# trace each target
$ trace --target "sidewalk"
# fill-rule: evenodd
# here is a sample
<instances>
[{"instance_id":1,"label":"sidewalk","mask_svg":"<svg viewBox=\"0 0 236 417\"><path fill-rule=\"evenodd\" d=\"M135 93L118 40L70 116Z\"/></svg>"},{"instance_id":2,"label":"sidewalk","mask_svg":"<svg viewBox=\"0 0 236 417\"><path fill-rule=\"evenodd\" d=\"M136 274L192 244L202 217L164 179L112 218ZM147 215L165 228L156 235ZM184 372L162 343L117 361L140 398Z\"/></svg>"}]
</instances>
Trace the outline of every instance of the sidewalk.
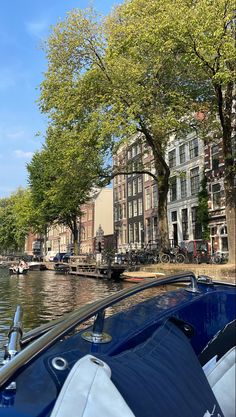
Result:
<instances>
[{"instance_id":1,"label":"sidewalk","mask_svg":"<svg viewBox=\"0 0 236 417\"><path fill-rule=\"evenodd\" d=\"M203 264L205 263L199 264L173 264L175 263L167 264L163 264L159 263L155 264L146 266L141 266L141 270L146 272L163 273L166 275L170 275L176 273L190 271L194 272L197 276L200 275L207 275L212 278L216 280L229 282L236 283L235 265L231 264Z\"/></svg>"}]
</instances>

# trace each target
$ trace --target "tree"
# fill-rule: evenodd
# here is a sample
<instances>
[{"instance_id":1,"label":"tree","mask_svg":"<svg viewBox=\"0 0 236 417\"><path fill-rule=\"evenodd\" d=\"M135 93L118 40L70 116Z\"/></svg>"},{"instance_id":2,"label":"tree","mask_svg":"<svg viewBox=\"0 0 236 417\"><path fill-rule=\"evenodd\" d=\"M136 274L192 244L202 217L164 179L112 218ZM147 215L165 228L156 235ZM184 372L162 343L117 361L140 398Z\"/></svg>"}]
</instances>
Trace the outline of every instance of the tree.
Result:
<instances>
[{"instance_id":1,"label":"tree","mask_svg":"<svg viewBox=\"0 0 236 417\"><path fill-rule=\"evenodd\" d=\"M91 190L96 184L99 175L93 173L100 169L100 154L95 147L82 149L77 146L77 133L72 130L63 131L59 129L48 128L46 142L42 151L35 154L31 162L28 166L29 176L29 180L32 194L33 204L38 217L38 225L45 228L54 222L66 225L70 228L74 238L74 252L78 253L78 218L81 214L81 205L87 201L90 195Z\"/></svg>"},{"instance_id":2,"label":"tree","mask_svg":"<svg viewBox=\"0 0 236 417\"><path fill-rule=\"evenodd\" d=\"M198 194L198 199L197 220L200 225L201 223L202 231L202 237L205 241L210 239L209 220L208 201L209 198L207 188L207 180L206 176L203 176L201 183L201 188Z\"/></svg>"},{"instance_id":3,"label":"tree","mask_svg":"<svg viewBox=\"0 0 236 417\"><path fill-rule=\"evenodd\" d=\"M118 141L123 141L135 133L140 132L153 151L159 195L158 211L160 244L161 248L169 246L167 214L167 204L168 182L170 171L165 159L165 150L169 135L185 125L180 119L187 111L187 94L183 96L178 80L179 74L173 66L173 52L170 47L163 48L163 41L154 24L152 10L143 4L142 12L146 17L146 26L140 17L140 9L135 6L135 2L131 2L119 7L104 25L92 11L83 12L79 10L68 15L67 19L56 26L48 42L48 69L41 87L41 110L49 113L53 124L62 126L66 130L76 125L79 131L88 130L92 127L97 126L97 143L101 144L100 151L112 150ZM147 37L144 27L150 29ZM152 24L147 24L149 20Z\"/></svg>"},{"instance_id":4,"label":"tree","mask_svg":"<svg viewBox=\"0 0 236 417\"><path fill-rule=\"evenodd\" d=\"M214 139L214 133L223 140L223 153L225 166L224 183L226 202L226 217L228 229L229 253L229 262L235 263L236 250L235 245L235 220L236 216L235 207L236 202L235 181L235 138L234 134L235 116L234 106L235 84L235 61L236 57L235 38L235 2L231 0L199 0L195 2L182 1L178 0L173 10L173 2L167 2L166 12L170 19L172 27L172 34L171 38L175 40L182 52L181 61L185 62L186 70L187 88L201 82L203 87L202 94L193 101L196 109L201 110L206 115L201 124L203 129L207 134L204 139L210 138Z\"/></svg>"},{"instance_id":5,"label":"tree","mask_svg":"<svg viewBox=\"0 0 236 417\"><path fill-rule=\"evenodd\" d=\"M167 199L170 171L165 159L166 146L170 135L186 134L197 125L209 133L210 123L215 117L218 104L222 130L226 168L226 179L227 211L234 215L233 190L233 177L231 144L233 73L232 69L235 55L233 32L233 0L199 0L195 2L178 0L177 4L171 0L148 1L142 0L130 0L115 9L105 22L92 10L71 12L66 19L55 27L49 40L47 54L49 66L41 87L41 110L50 114L52 124L66 129L77 128L79 132L89 131L91 126L97 128L97 142L102 143L100 150L112 150L113 146L136 132L140 132L153 152L158 185L158 209L160 244L161 248L168 246ZM204 125L200 125L194 116L200 110L207 114ZM230 226L229 235L234 236Z\"/></svg>"},{"instance_id":6,"label":"tree","mask_svg":"<svg viewBox=\"0 0 236 417\"><path fill-rule=\"evenodd\" d=\"M25 239L28 234L30 227L30 219L31 215L30 204L30 195L29 190L19 189L9 197L0 200L0 249L7 251L23 251L24 249Z\"/></svg>"}]
</instances>

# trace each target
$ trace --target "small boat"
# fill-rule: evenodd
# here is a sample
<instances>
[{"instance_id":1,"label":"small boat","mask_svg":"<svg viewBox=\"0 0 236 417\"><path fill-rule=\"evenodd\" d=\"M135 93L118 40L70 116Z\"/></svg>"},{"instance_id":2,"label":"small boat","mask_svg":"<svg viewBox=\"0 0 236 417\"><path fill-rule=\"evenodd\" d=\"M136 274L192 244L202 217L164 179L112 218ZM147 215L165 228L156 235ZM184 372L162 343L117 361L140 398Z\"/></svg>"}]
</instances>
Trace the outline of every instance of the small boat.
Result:
<instances>
[{"instance_id":1,"label":"small boat","mask_svg":"<svg viewBox=\"0 0 236 417\"><path fill-rule=\"evenodd\" d=\"M60 263L55 263L54 267L54 271L57 273L60 273L65 274L69 273L70 268L68 264Z\"/></svg>"},{"instance_id":2,"label":"small boat","mask_svg":"<svg viewBox=\"0 0 236 417\"><path fill-rule=\"evenodd\" d=\"M234 284L215 281L205 276L197 278L191 271L177 275L154 279L131 286L107 297L85 306L54 321L43 325L22 335L23 312L21 306L17 306L9 334L9 341L6 347L4 363L0 370L0 417L134 417L235 417L235 341L236 293ZM118 312L118 305L122 301L122 310Z\"/></svg>"},{"instance_id":3,"label":"small boat","mask_svg":"<svg viewBox=\"0 0 236 417\"><path fill-rule=\"evenodd\" d=\"M42 262L32 261L30 262L28 262L28 266L30 271L37 271L46 270L46 266Z\"/></svg>"},{"instance_id":4,"label":"small boat","mask_svg":"<svg viewBox=\"0 0 236 417\"><path fill-rule=\"evenodd\" d=\"M154 278L166 276L165 275L164 273L156 272L138 271L126 271L121 274L121 279L126 282L137 283L141 282L145 280Z\"/></svg>"},{"instance_id":5,"label":"small boat","mask_svg":"<svg viewBox=\"0 0 236 417\"><path fill-rule=\"evenodd\" d=\"M17 265L15 266L11 266L9 269L10 274L15 275L15 274L18 275L23 275L24 273L24 275L28 272L29 268L30 267L19 266L21 265Z\"/></svg>"}]
</instances>

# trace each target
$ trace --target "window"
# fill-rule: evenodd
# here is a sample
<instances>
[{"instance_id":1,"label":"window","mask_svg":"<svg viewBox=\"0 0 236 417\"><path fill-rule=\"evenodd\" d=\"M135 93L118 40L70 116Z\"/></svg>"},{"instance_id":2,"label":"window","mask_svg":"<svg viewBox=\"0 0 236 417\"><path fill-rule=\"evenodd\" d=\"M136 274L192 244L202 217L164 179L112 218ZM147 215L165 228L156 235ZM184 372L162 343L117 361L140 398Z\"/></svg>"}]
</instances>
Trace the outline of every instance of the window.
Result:
<instances>
[{"instance_id":1,"label":"window","mask_svg":"<svg viewBox=\"0 0 236 417\"><path fill-rule=\"evenodd\" d=\"M143 243L144 239L144 235L143 224L142 222L139 222L139 242Z\"/></svg>"},{"instance_id":2,"label":"window","mask_svg":"<svg viewBox=\"0 0 236 417\"><path fill-rule=\"evenodd\" d=\"M131 149L129 149L128 152L128 159L131 159L132 155Z\"/></svg>"},{"instance_id":3,"label":"window","mask_svg":"<svg viewBox=\"0 0 236 417\"><path fill-rule=\"evenodd\" d=\"M146 210L149 210L151 207L151 201L150 188L146 188L145 191L145 196Z\"/></svg>"},{"instance_id":4,"label":"window","mask_svg":"<svg viewBox=\"0 0 236 417\"><path fill-rule=\"evenodd\" d=\"M138 193L142 192L142 177L138 177Z\"/></svg>"},{"instance_id":5,"label":"window","mask_svg":"<svg viewBox=\"0 0 236 417\"><path fill-rule=\"evenodd\" d=\"M217 184L212 185L212 193L213 209L215 209L220 208L221 204L221 188L219 183Z\"/></svg>"},{"instance_id":6,"label":"window","mask_svg":"<svg viewBox=\"0 0 236 417\"><path fill-rule=\"evenodd\" d=\"M143 214L143 205L142 198L139 198L138 201L138 214L141 215Z\"/></svg>"},{"instance_id":7,"label":"window","mask_svg":"<svg viewBox=\"0 0 236 417\"><path fill-rule=\"evenodd\" d=\"M93 214L92 209L89 209L88 212L88 220L92 220L93 216Z\"/></svg>"},{"instance_id":8,"label":"window","mask_svg":"<svg viewBox=\"0 0 236 417\"><path fill-rule=\"evenodd\" d=\"M114 208L114 218L115 222L118 221L118 208L116 205Z\"/></svg>"},{"instance_id":9,"label":"window","mask_svg":"<svg viewBox=\"0 0 236 417\"><path fill-rule=\"evenodd\" d=\"M184 174L180 177L180 184L181 194L181 198L185 198L187 195L187 186L186 173L182 173Z\"/></svg>"},{"instance_id":10,"label":"window","mask_svg":"<svg viewBox=\"0 0 236 417\"><path fill-rule=\"evenodd\" d=\"M126 218L126 205L124 202L123 205L121 206L123 206L122 210L123 214L123 218Z\"/></svg>"},{"instance_id":11,"label":"window","mask_svg":"<svg viewBox=\"0 0 236 417\"><path fill-rule=\"evenodd\" d=\"M135 157L137 153L137 148L135 144L132 148L132 157Z\"/></svg>"},{"instance_id":12,"label":"window","mask_svg":"<svg viewBox=\"0 0 236 417\"><path fill-rule=\"evenodd\" d=\"M149 181L150 177L150 175L146 173L144 175L144 179L145 183L147 181ZM146 168L149 169L149 167Z\"/></svg>"},{"instance_id":13,"label":"window","mask_svg":"<svg viewBox=\"0 0 236 417\"><path fill-rule=\"evenodd\" d=\"M219 146L217 145L213 145L211 148L211 158L212 168L213 170L217 170L219 166Z\"/></svg>"},{"instance_id":14,"label":"window","mask_svg":"<svg viewBox=\"0 0 236 417\"><path fill-rule=\"evenodd\" d=\"M123 207L120 203L119 206L119 220L123 218L123 214L122 209Z\"/></svg>"},{"instance_id":15,"label":"window","mask_svg":"<svg viewBox=\"0 0 236 417\"><path fill-rule=\"evenodd\" d=\"M216 226L212 226L210 229L211 236L213 236L217 235L217 227Z\"/></svg>"},{"instance_id":16,"label":"window","mask_svg":"<svg viewBox=\"0 0 236 417\"><path fill-rule=\"evenodd\" d=\"M225 226L223 226L220 231L221 243L221 251L224 252L228 252L228 242L227 231L227 227Z\"/></svg>"},{"instance_id":17,"label":"window","mask_svg":"<svg viewBox=\"0 0 236 417\"><path fill-rule=\"evenodd\" d=\"M124 226L122 232L122 243L126 243L126 226Z\"/></svg>"},{"instance_id":18,"label":"window","mask_svg":"<svg viewBox=\"0 0 236 417\"><path fill-rule=\"evenodd\" d=\"M88 226L88 238L91 238L92 236L92 227L90 226Z\"/></svg>"},{"instance_id":19,"label":"window","mask_svg":"<svg viewBox=\"0 0 236 417\"><path fill-rule=\"evenodd\" d=\"M128 196L132 196L132 184L130 181L128 184Z\"/></svg>"},{"instance_id":20,"label":"window","mask_svg":"<svg viewBox=\"0 0 236 417\"><path fill-rule=\"evenodd\" d=\"M179 150L179 154L180 164L185 162L186 160L185 145L185 144L181 145L180 144Z\"/></svg>"},{"instance_id":21,"label":"window","mask_svg":"<svg viewBox=\"0 0 236 417\"><path fill-rule=\"evenodd\" d=\"M129 243L133 243L134 239L133 232L133 225L131 224L129 224Z\"/></svg>"},{"instance_id":22,"label":"window","mask_svg":"<svg viewBox=\"0 0 236 417\"><path fill-rule=\"evenodd\" d=\"M128 208L129 218L132 218L132 202L129 202L128 204Z\"/></svg>"},{"instance_id":23,"label":"window","mask_svg":"<svg viewBox=\"0 0 236 417\"><path fill-rule=\"evenodd\" d=\"M86 239L86 235L84 226L82 226L81 229L81 240L85 240Z\"/></svg>"},{"instance_id":24,"label":"window","mask_svg":"<svg viewBox=\"0 0 236 417\"><path fill-rule=\"evenodd\" d=\"M139 226L138 228L139 224L137 223L135 223L134 226L134 242L139 242Z\"/></svg>"},{"instance_id":25,"label":"window","mask_svg":"<svg viewBox=\"0 0 236 417\"><path fill-rule=\"evenodd\" d=\"M133 203L133 216L137 216L138 215L137 208L137 200L134 200Z\"/></svg>"},{"instance_id":26,"label":"window","mask_svg":"<svg viewBox=\"0 0 236 417\"><path fill-rule=\"evenodd\" d=\"M137 182L135 178L133 181L133 195L136 195L137 193Z\"/></svg>"},{"instance_id":27,"label":"window","mask_svg":"<svg viewBox=\"0 0 236 417\"><path fill-rule=\"evenodd\" d=\"M198 194L200 185L199 178L199 167L196 167L190 171L190 178L191 194L194 195Z\"/></svg>"},{"instance_id":28,"label":"window","mask_svg":"<svg viewBox=\"0 0 236 417\"><path fill-rule=\"evenodd\" d=\"M152 206L153 208L157 208L158 204L158 197L157 184L154 184L152 188L152 198L153 196Z\"/></svg>"},{"instance_id":29,"label":"window","mask_svg":"<svg viewBox=\"0 0 236 417\"><path fill-rule=\"evenodd\" d=\"M150 218L147 218L146 221L146 235L147 241L150 241L151 239L151 222Z\"/></svg>"},{"instance_id":30,"label":"window","mask_svg":"<svg viewBox=\"0 0 236 417\"><path fill-rule=\"evenodd\" d=\"M198 143L198 139L196 138L194 139L189 142L189 151L190 159L191 159L198 156L199 152Z\"/></svg>"},{"instance_id":31,"label":"window","mask_svg":"<svg viewBox=\"0 0 236 417\"><path fill-rule=\"evenodd\" d=\"M175 166L176 166L176 149L175 149L171 151L170 151L168 155L169 165L170 169L171 168Z\"/></svg>"},{"instance_id":32,"label":"window","mask_svg":"<svg viewBox=\"0 0 236 417\"><path fill-rule=\"evenodd\" d=\"M122 187L122 196L125 200L126 196L126 189L124 184Z\"/></svg>"},{"instance_id":33,"label":"window","mask_svg":"<svg viewBox=\"0 0 236 417\"><path fill-rule=\"evenodd\" d=\"M183 240L188 240L189 236L188 235L188 209L182 209L182 228Z\"/></svg>"},{"instance_id":34,"label":"window","mask_svg":"<svg viewBox=\"0 0 236 417\"><path fill-rule=\"evenodd\" d=\"M170 201L172 202L176 200L177 198L177 180L176 176L170 179Z\"/></svg>"},{"instance_id":35,"label":"window","mask_svg":"<svg viewBox=\"0 0 236 417\"><path fill-rule=\"evenodd\" d=\"M156 240L158 236L157 230L158 232L158 226L157 217L154 217L153 220L153 240Z\"/></svg>"},{"instance_id":36,"label":"window","mask_svg":"<svg viewBox=\"0 0 236 417\"><path fill-rule=\"evenodd\" d=\"M191 212L192 217L192 221L193 235L194 239L202 239L202 227L200 223L198 222L197 217L197 207L192 207Z\"/></svg>"},{"instance_id":37,"label":"window","mask_svg":"<svg viewBox=\"0 0 236 417\"><path fill-rule=\"evenodd\" d=\"M171 220L172 222L176 222L177 220L177 211L172 211L171 214Z\"/></svg>"}]
</instances>

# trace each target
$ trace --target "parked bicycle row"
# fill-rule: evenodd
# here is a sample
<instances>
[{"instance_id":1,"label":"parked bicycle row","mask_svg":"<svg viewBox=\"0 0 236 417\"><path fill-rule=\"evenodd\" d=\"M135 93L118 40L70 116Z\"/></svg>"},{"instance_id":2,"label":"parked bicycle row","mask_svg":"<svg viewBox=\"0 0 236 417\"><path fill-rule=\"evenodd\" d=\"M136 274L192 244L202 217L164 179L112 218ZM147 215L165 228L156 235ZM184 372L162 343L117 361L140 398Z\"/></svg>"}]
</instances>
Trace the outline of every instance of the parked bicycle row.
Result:
<instances>
[{"instance_id":1,"label":"parked bicycle row","mask_svg":"<svg viewBox=\"0 0 236 417\"><path fill-rule=\"evenodd\" d=\"M171 263L175 263L179 264L186 263L194 263L198 264L203 263L214 264L227 263L227 254L222 253L218 252L211 254L209 249L208 242L202 241L192 241L185 247L176 246L161 252L157 248L153 249L145 248L141 250L132 250L128 252L116 254L115 259L115 263L122 264L135 265L142 264L165 263L163 264Z\"/></svg>"}]
</instances>

